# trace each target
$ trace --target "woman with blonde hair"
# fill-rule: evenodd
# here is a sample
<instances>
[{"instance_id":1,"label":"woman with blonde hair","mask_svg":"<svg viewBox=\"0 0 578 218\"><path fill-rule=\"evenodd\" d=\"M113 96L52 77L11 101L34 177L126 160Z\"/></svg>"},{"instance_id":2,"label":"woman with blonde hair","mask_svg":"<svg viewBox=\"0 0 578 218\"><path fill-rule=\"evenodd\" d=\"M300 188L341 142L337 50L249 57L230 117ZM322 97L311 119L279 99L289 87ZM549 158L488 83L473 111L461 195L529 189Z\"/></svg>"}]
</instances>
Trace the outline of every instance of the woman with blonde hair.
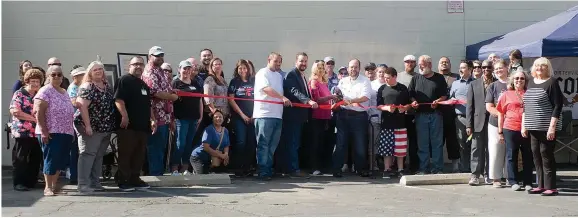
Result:
<instances>
[{"instance_id":1,"label":"woman with blonde hair","mask_svg":"<svg viewBox=\"0 0 578 218\"><path fill-rule=\"evenodd\" d=\"M554 151L556 140L556 131L562 130L562 123L560 119L563 105L563 94L559 86L557 79L553 77L553 71L551 63L547 58L542 57L535 60L532 67L531 74L533 78L528 81L528 88L523 98L524 106L524 112L522 116L522 127L521 131L522 137L531 137L531 147L538 180L538 187L527 191L530 194L540 194L544 196L551 196L559 194L556 188L556 171Z\"/></svg>"},{"instance_id":2,"label":"woman with blonde hair","mask_svg":"<svg viewBox=\"0 0 578 218\"><path fill-rule=\"evenodd\" d=\"M486 106L486 110L490 113L488 129L488 145L489 161L488 165L489 171L489 177L493 182L493 188L502 188L501 179L503 176L503 172L505 164L505 156L506 148L505 150L504 140L500 140L499 135L503 134L498 130L498 121L499 113L496 109L496 105L500 96L507 90L508 78L508 66L504 60L498 60L494 65L494 74L498 81L491 83L487 89L486 100L485 98Z\"/></svg>"},{"instance_id":3,"label":"woman with blonde hair","mask_svg":"<svg viewBox=\"0 0 578 218\"><path fill-rule=\"evenodd\" d=\"M329 169L331 162L332 148L327 148L323 146L327 144L324 141L326 137L325 134L328 127L329 121L331 118L331 109L326 109L317 108L312 110L312 119L310 123L311 132L310 161L311 168L313 171L312 175L321 175L323 170ZM311 100L317 102L319 106L326 105L331 105L331 101L337 99L337 95L332 95L328 87L328 76L324 69L326 64L322 61L316 61L311 68L311 75L309 83L309 87L311 94Z\"/></svg>"},{"instance_id":4,"label":"woman with blonde hair","mask_svg":"<svg viewBox=\"0 0 578 218\"><path fill-rule=\"evenodd\" d=\"M77 102L79 105L79 110L75 113L74 125L78 138L79 155L78 166L78 191L82 193L89 193L95 191L105 191L99 180L102 171L102 165L103 157L109 144L111 133L114 129L115 125L114 107L114 99L112 90L107 82L103 63L94 61L88 66L78 93Z\"/></svg>"},{"instance_id":5,"label":"woman with blonde hair","mask_svg":"<svg viewBox=\"0 0 578 218\"><path fill-rule=\"evenodd\" d=\"M65 89L61 88L63 78L62 67L54 65L48 68L45 74L49 76L49 83L40 89L34 98L34 110L36 114L37 125L35 131L43 151L44 164L43 171L45 179L45 183L44 196L53 196L61 191L57 186L57 182L61 171L65 168L66 162L65 158L70 150L73 140L74 129L73 128L73 119L74 109Z\"/></svg>"}]
</instances>

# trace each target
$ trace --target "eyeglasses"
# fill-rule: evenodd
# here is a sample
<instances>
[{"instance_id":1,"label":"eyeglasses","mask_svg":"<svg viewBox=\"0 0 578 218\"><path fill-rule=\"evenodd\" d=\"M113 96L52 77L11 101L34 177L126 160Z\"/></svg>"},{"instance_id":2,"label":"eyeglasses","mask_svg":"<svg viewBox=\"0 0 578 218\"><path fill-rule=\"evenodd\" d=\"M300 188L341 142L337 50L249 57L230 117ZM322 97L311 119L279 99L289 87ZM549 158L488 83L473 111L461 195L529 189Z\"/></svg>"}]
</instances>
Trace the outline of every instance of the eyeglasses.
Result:
<instances>
[{"instance_id":1,"label":"eyeglasses","mask_svg":"<svg viewBox=\"0 0 578 218\"><path fill-rule=\"evenodd\" d=\"M523 77L515 77L514 80L525 80L525 78Z\"/></svg>"},{"instance_id":2,"label":"eyeglasses","mask_svg":"<svg viewBox=\"0 0 578 218\"><path fill-rule=\"evenodd\" d=\"M472 68L477 69L481 69L483 67L479 66L475 66Z\"/></svg>"},{"instance_id":3,"label":"eyeglasses","mask_svg":"<svg viewBox=\"0 0 578 218\"><path fill-rule=\"evenodd\" d=\"M490 66L482 66L482 69L492 69L492 67Z\"/></svg>"},{"instance_id":4,"label":"eyeglasses","mask_svg":"<svg viewBox=\"0 0 578 218\"><path fill-rule=\"evenodd\" d=\"M332 65L336 64L332 61L330 61L325 64L327 65Z\"/></svg>"},{"instance_id":5,"label":"eyeglasses","mask_svg":"<svg viewBox=\"0 0 578 218\"><path fill-rule=\"evenodd\" d=\"M131 63L133 64L129 64L132 66L144 66L144 63Z\"/></svg>"},{"instance_id":6,"label":"eyeglasses","mask_svg":"<svg viewBox=\"0 0 578 218\"><path fill-rule=\"evenodd\" d=\"M164 72L172 73L172 70L167 69L163 69Z\"/></svg>"},{"instance_id":7,"label":"eyeglasses","mask_svg":"<svg viewBox=\"0 0 578 218\"><path fill-rule=\"evenodd\" d=\"M52 63L47 65L51 66L60 66L63 64L59 63Z\"/></svg>"},{"instance_id":8,"label":"eyeglasses","mask_svg":"<svg viewBox=\"0 0 578 218\"><path fill-rule=\"evenodd\" d=\"M62 77L64 75L61 73L54 73L50 75L50 76L54 78L58 77Z\"/></svg>"},{"instance_id":9,"label":"eyeglasses","mask_svg":"<svg viewBox=\"0 0 578 218\"><path fill-rule=\"evenodd\" d=\"M152 54L152 56L157 57L164 57L164 53L163 53L156 55Z\"/></svg>"},{"instance_id":10,"label":"eyeglasses","mask_svg":"<svg viewBox=\"0 0 578 218\"><path fill-rule=\"evenodd\" d=\"M416 61L411 61L407 60L409 61L404 61L404 63L416 63Z\"/></svg>"}]
</instances>

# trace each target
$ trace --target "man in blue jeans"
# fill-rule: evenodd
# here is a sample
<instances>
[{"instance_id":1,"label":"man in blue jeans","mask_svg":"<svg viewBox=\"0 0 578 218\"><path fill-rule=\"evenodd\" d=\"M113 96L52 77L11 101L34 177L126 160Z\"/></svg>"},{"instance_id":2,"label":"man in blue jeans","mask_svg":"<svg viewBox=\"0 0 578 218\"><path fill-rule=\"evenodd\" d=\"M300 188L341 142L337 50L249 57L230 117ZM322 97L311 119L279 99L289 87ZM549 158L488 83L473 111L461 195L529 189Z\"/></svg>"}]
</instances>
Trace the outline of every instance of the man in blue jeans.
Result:
<instances>
[{"instance_id":1,"label":"man in blue jeans","mask_svg":"<svg viewBox=\"0 0 578 218\"><path fill-rule=\"evenodd\" d=\"M283 105L256 101L253 110L253 118L255 118L255 132L257 144L257 161L259 178L266 181L271 180L272 174L273 156L279 142L281 134L282 126ZM254 100L264 100L282 102L286 106L291 106L290 100L283 96L283 76L279 73L282 62L282 56L277 53L271 53L268 58L268 62L267 67L260 69L255 76Z\"/></svg>"},{"instance_id":2,"label":"man in blue jeans","mask_svg":"<svg viewBox=\"0 0 578 218\"><path fill-rule=\"evenodd\" d=\"M335 149L333 155L333 177L342 177L342 173L341 169L344 163L347 146L350 141L353 143L353 162L357 171L361 176L365 177L369 176L367 161L367 143L369 119L366 109L369 106L371 94L371 87L370 80L366 77L359 74L361 62L357 59L354 59L349 62L348 69L349 76L340 80L338 86L338 92L342 95L344 103L337 113L337 140Z\"/></svg>"},{"instance_id":3,"label":"man in blue jeans","mask_svg":"<svg viewBox=\"0 0 578 218\"><path fill-rule=\"evenodd\" d=\"M410 97L412 101L412 107L416 109L416 115L415 119L418 144L418 155L420 163L418 175L422 175L428 172L428 166L430 162L430 146L431 150L432 166L431 173L436 174L443 172L443 118L440 112L437 110L438 102L446 100L447 96L447 84L443 76L432 71L432 67L431 56L423 55L418 58L419 72L420 74L413 77L408 88L410 93Z\"/></svg>"},{"instance_id":4,"label":"man in blue jeans","mask_svg":"<svg viewBox=\"0 0 578 218\"><path fill-rule=\"evenodd\" d=\"M173 106L172 102L177 100L178 96L174 93L170 83L170 78L162 71L161 66L164 62L164 53L161 47L155 46L149 50L149 60L141 77L143 81L147 84L150 90L150 95L152 95L152 112L154 117L153 121L157 127L149 138L147 148L147 154L149 166L149 176L162 176L165 171L165 162L164 164L165 151L168 141L169 127L172 121L171 115L173 111Z\"/></svg>"}]
</instances>

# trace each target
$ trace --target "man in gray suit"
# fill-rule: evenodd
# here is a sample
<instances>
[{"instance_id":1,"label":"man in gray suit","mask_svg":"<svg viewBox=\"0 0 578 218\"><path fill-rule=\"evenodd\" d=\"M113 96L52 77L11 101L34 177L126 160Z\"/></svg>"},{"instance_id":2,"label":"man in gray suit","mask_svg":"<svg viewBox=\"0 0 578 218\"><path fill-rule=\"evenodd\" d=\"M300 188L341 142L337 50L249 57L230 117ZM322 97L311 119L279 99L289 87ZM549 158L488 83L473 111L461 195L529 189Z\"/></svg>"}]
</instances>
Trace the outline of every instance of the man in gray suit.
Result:
<instances>
[{"instance_id":1,"label":"man in gray suit","mask_svg":"<svg viewBox=\"0 0 578 218\"><path fill-rule=\"evenodd\" d=\"M480 184L479 177L484 173L487 163L486 158L488 138L487 128L489 115L485 107L486 88L494 81L492 74L493 69L492 66L491 61L485 60L482 64L483 76L469 84L467 96L466 115L466 131L469 137L470 135L472 140L471 149L471 160L470 165L472 174L468 185L475 186Z\"/></svg>"}]
</instances>

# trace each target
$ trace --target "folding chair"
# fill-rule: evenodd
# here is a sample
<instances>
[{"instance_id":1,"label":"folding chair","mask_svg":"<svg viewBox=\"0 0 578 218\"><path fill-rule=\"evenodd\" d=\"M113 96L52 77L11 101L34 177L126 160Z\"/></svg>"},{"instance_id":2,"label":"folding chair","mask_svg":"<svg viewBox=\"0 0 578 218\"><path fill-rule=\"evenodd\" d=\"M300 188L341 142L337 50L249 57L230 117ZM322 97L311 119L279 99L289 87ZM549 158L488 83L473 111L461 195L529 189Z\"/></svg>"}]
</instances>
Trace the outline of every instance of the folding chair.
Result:
<instances>
[{"instance_id":1,"label":"folding chair","mask_svg":"<svg viewBox=\"0 0 578 218\"><path fill-rule=\"evenodd\" d=\"M573 136L572 115L572 111L563 111L562 114L562 130L557 132L556 135L556 142L561 146L556 150L554 152L555 154L563 150L563 149L567 149L569 153L568 162L568 163L572 162L570 160L571 155L570 155L572 152L578 155L578 150L572 147L577 141L578 143L578 137ZM569 141L570 142L566 142L564 141Z\"/></svg>"}]
</instances>

